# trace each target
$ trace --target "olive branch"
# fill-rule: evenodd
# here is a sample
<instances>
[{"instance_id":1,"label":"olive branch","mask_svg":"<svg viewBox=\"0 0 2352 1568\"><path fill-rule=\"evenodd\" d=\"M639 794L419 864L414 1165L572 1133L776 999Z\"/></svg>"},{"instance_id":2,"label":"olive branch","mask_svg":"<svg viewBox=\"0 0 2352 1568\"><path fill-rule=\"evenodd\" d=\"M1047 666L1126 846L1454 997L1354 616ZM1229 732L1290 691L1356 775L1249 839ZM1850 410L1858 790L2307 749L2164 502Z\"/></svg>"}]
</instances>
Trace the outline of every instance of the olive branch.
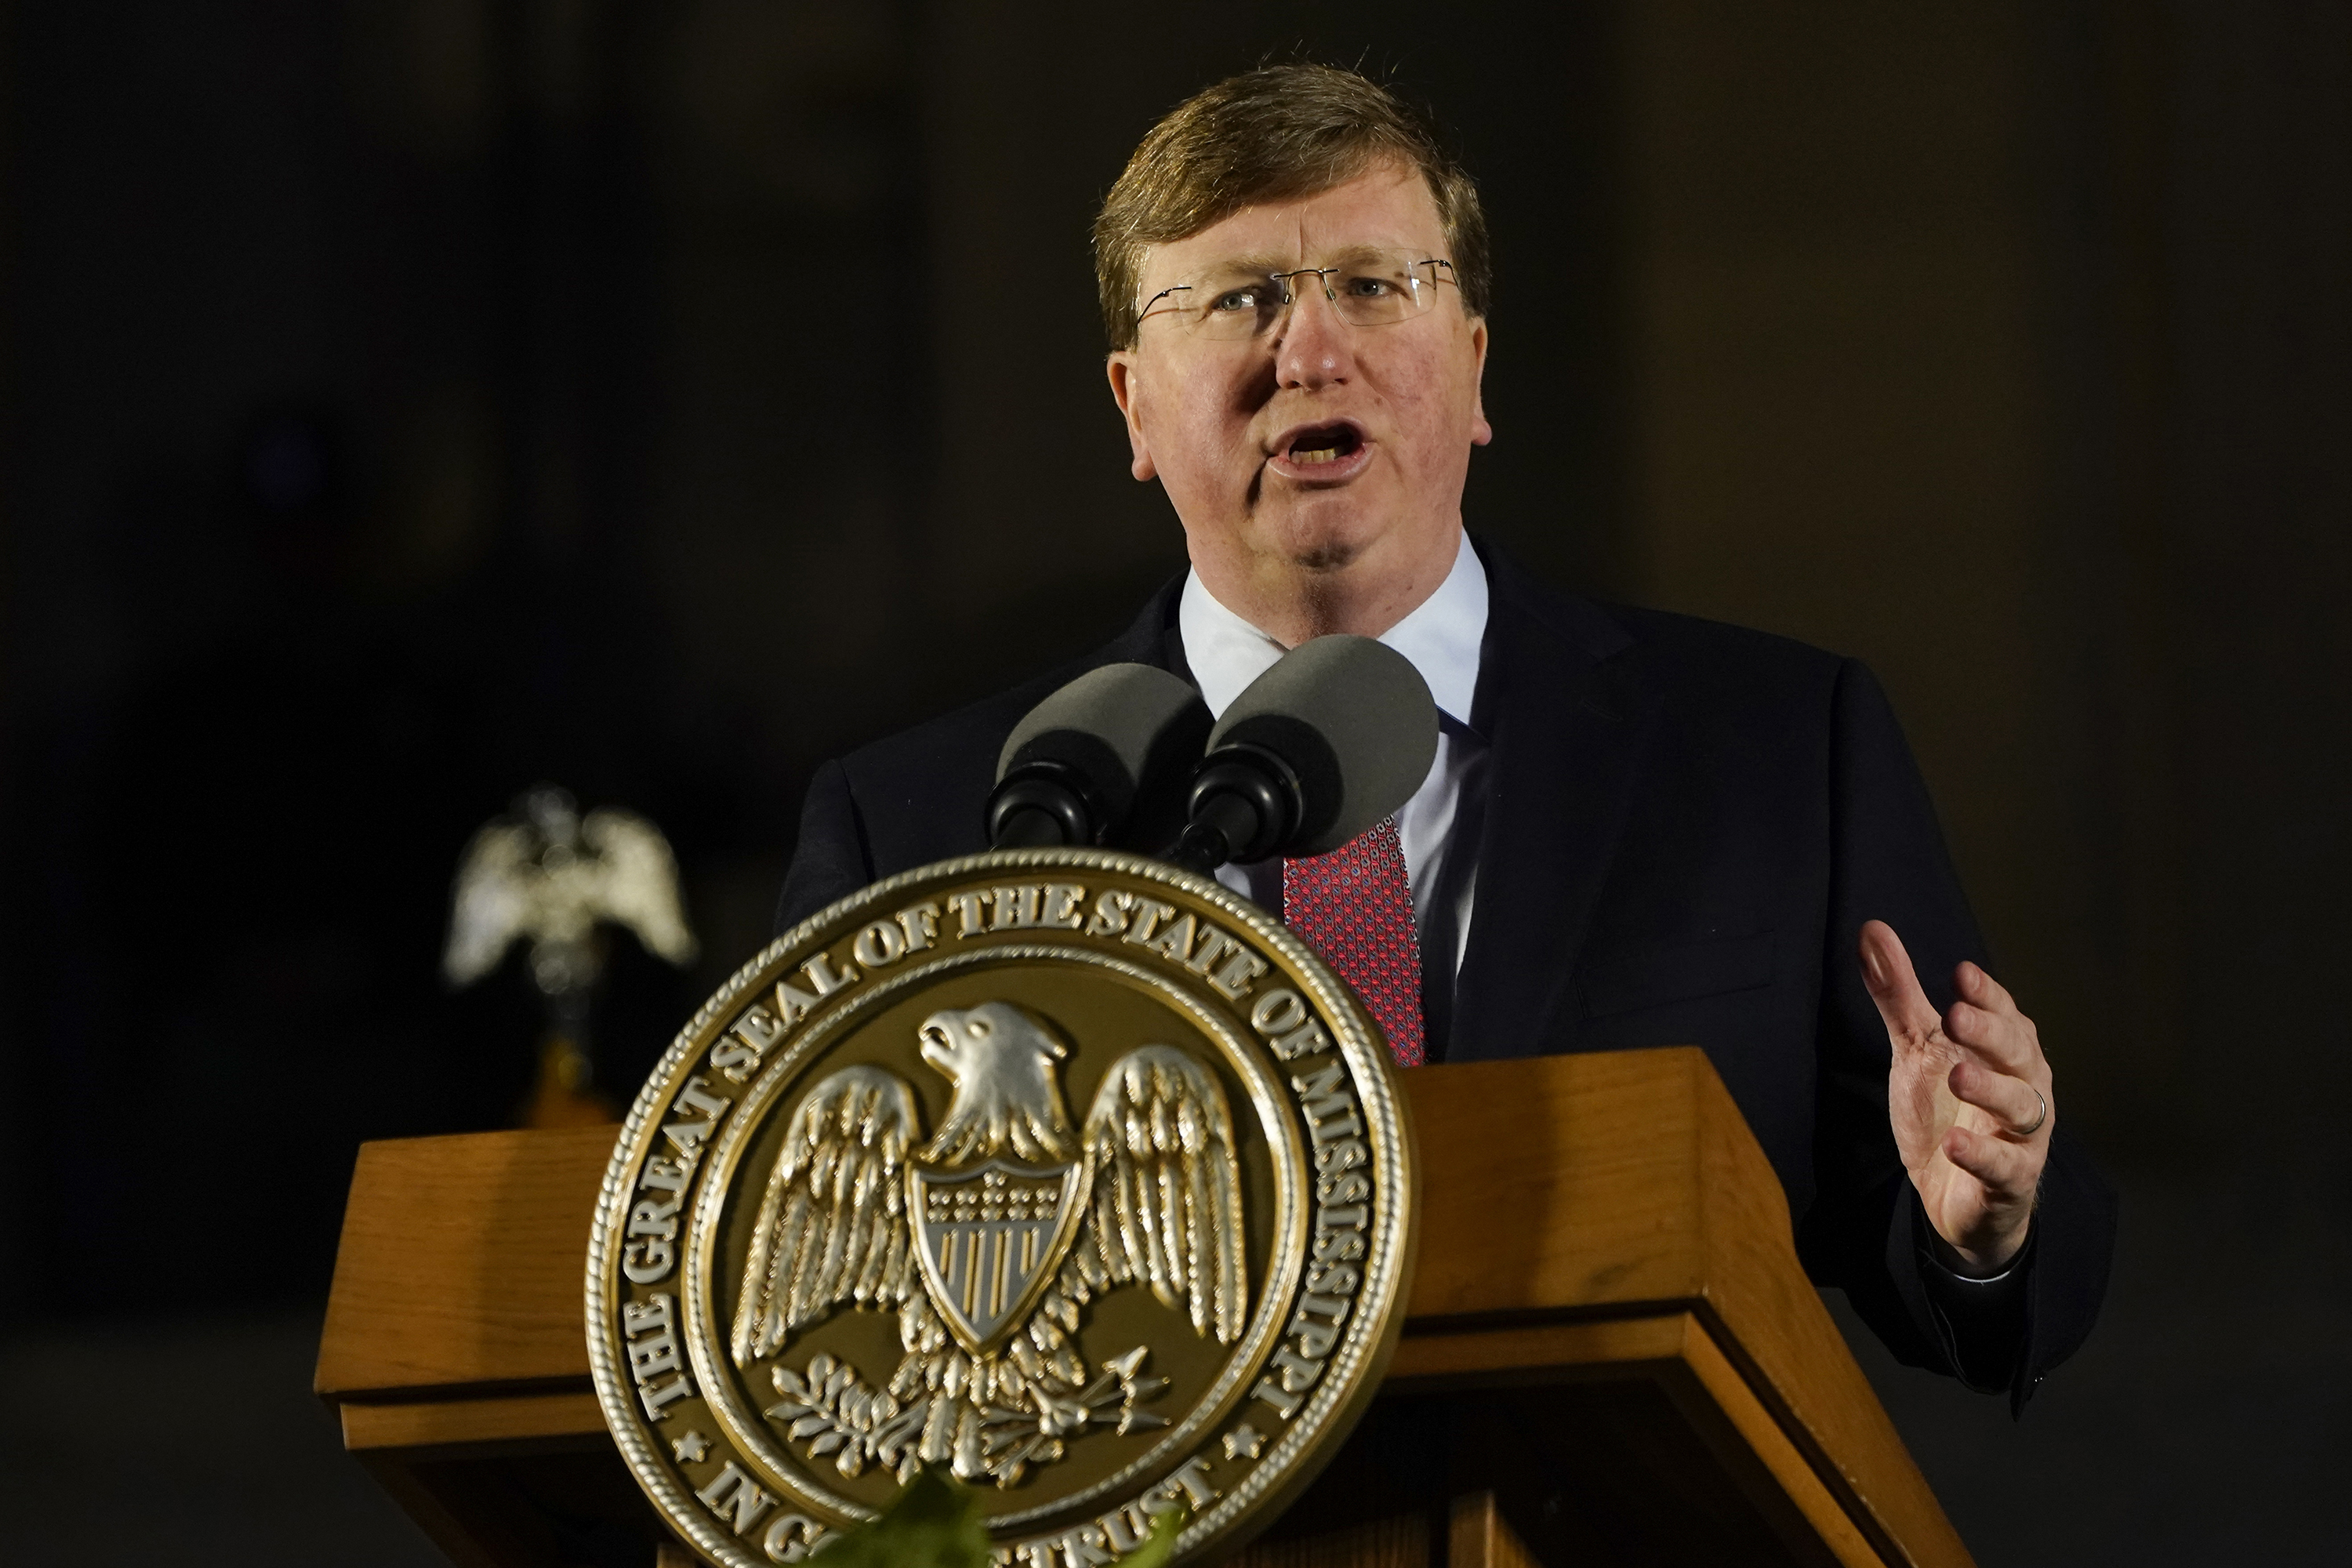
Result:
<instances>
[{"instance_id":1,"label":"olive branch","mask_svg":"<svg viewBox=\"0 0 2352 1568\"><path fill-rule=\"evenodd\" d=\"M910 1441L919 1433L923 1406L903 1411L898 1400L886 1391L866 1388L854 1368L821 1352L812 1359L803 1375L779 1364L772 1372L772 1383L783 1400L764 1412L770 1418L785 1421L790 1438L808 1443L812 1458L834 1454L835 1468L845 1478L860 1475L869 1463L880 1462L910 1479L915 1462Z\"/></svg>"}]
</instances>

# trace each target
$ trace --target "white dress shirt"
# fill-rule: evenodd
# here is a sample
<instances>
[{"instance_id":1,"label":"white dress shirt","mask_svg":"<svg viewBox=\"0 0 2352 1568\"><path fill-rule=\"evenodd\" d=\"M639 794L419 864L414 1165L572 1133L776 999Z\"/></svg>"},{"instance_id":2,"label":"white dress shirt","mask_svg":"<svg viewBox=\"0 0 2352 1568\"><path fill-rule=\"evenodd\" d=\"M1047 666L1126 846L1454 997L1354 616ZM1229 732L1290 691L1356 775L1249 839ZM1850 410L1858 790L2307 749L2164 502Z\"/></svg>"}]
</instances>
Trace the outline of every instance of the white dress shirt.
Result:
<instances>
[{"instance_id":1,"label":"white dress shirt","mask_svg":"<svg viewBox=\"0 0 2352 1568\"><path fill-rule=\"evenodd\" d=\"M1465 783L1484 760L1486 743L1468 729L1488 610L1488 585L1484 568L1465 534L1449 574L1431 596L1378 639L1410 659L1427 684L1442 717L1436 753L1423 784L1395 815L1418 924L1426 940L1437 889L1453 889L1453 964L1457 970L1469 930L1475 884L1476 842L1454 835ZM1178 626L1188 664L1208 707L1219 718L1245 688L1287 652L1281 644L1216 600L1195 574L1188 574L1178 608ZM1217 873L1223 884L1278 913L1281 906L1280 861L1228 866Z\"/></svg>"}]
</instances>

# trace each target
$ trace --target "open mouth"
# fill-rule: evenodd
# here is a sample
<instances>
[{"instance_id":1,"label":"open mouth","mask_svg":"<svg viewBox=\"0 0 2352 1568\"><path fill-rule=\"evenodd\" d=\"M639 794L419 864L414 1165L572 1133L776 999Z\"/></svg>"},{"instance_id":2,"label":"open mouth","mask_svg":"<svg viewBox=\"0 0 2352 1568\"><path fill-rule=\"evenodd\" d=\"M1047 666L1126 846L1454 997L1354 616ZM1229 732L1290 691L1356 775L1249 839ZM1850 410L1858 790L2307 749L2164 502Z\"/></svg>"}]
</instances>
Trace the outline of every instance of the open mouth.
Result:
<instances>
[{"instance_id":1,"label":"open mouth","mask_svg":"<svg viewBox=\"0 0 2352 1568\"><path fill-rule=\"evenodd\" d=\"M1339 423L1309 426L1296 433L1285 449L1285 455L1291 464L1304 468L1338 462L1354 455L1363 445L1360 434L1350 425Z\"/></svg>"}]
</instances>

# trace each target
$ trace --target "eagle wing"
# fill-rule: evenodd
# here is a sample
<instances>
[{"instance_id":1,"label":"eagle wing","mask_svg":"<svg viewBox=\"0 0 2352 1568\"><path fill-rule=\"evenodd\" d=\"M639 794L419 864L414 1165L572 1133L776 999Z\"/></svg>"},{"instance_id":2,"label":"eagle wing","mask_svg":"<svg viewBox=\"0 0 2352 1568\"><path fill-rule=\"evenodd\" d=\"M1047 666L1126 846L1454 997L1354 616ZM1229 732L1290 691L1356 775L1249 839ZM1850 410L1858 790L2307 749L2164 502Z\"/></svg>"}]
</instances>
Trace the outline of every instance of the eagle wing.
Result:
<instances>
[{"instance_id":1,"label":"eagle wing","mask_svg":"<svg viewBox=\"0 0 2352 1568\"><path fill-rule=\"evenodd\" d=\"M598 915L631 929L650 952L674 964L690 963L697 952L697 942L686 922L679 897L677 863L667 841L649 821L626 811L604 808L590 812L582 822L582 837L597 858L601 872L595 888Z\"/></svg>"},{"instance_id":2,"label":"eagle wing","mask_svg":"<svg viewBox=\"0 0 2352 1568\"><path fill-rule=\"evenodd\" d=\"M757 1217L730 1337L733 1360L741 1367L781 1348L792 1332L824 1317L845 1300L878 1308L898 1307L917 1289L903 1176L906 1152L919 1136L918 1104L908 1084L885 1069L863 1065L844 1068L817 1082L794 1110Z\"/></svg>"},{"instance_id":3,"label":"eagle wing","mask_svg":"<svg viewBox=\"0 0 2352 1568\"><path fill-rule=\"evenodd\" d=\"M1165 1305L1189 1313L1195 1331L1232 1343L1244 1326L1247 1291L1241 1199L1231 1117L1223 1090L1210 1071L1188 1054L1169 1046L1148 1045L1119 1058L1101 1083L1087 1118L1083 1139L1095 1172L1091 1219L1099 1250L1114 1282L1142 1281Z\"/></svg>"},{"instance_id":4,"label":"eagle wing","mask_svg":"<svg viewBox=\"0 0 2352 1568\"><path fill-rule=\"evenodd\" d=\"M452 917L443 963L444 973L452 985L466 985L495 968L514 939L528 929L530 915L535 836L527 826L499 821L475 834L462 858L454 889Z\"/></svg>"}]
</instances>

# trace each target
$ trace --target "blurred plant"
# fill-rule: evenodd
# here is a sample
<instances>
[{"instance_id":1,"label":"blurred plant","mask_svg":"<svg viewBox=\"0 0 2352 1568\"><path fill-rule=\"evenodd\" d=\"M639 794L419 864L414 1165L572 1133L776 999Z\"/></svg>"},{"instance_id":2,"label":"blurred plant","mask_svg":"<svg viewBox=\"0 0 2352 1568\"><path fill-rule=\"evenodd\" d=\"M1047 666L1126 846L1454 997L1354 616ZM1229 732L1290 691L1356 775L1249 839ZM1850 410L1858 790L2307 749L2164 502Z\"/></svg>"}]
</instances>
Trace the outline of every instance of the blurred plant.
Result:
<instances>
[{"instance_id":1,"label":"blurred plant","mask_svg":"<svg viewBox=\"0 0 2352 1568\"><path fill-rule=\"evenodd\" d=\"M944 1469L926 1466L877 1519L822 1544L810 1559L824 1568L987 1568L993 1548L982 1520L982 1493L955 1481ZM1143 1543L1118 1561L1121 1568L1161 1568L1171 1560L1186 1516L1181 1507L1157 1516Z\"/></svg>"}]
</instances>

